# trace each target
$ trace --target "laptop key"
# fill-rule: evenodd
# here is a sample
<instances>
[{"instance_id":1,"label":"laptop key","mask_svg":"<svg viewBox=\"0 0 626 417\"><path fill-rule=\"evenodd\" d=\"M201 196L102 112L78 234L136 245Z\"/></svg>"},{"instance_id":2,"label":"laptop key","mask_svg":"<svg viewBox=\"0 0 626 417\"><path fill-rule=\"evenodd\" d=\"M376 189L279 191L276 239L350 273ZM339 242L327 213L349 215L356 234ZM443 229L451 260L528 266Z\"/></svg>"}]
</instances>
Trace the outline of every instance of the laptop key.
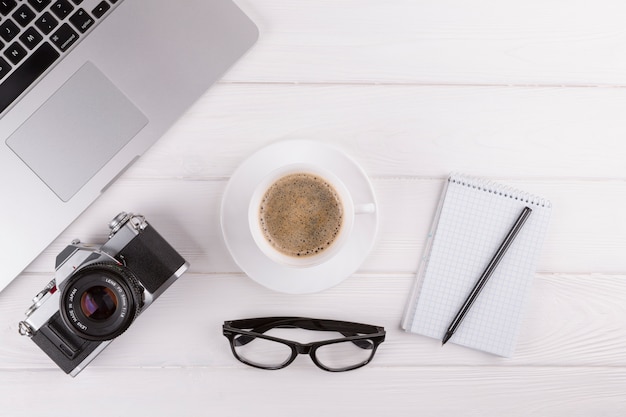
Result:
<instances>
[{"instance_id":1,"label":"laptop key","mask_svg":"<svg viewBox=\"0 0 626 417\"><path fill-rule=\"evenodd\" d=\"M7 15L17 6L17 2L14 0L0 0L0 14Z\"/></svg>"},{"instance_id":2,"label":"laptop key","mask_svg":"<svg viewBox=\"0 0 626 417\"><path fill-rule=\"evenodd\" d=\"M74 8L67 0L57 0L51 7L51 11L61 20L68 16Z\"/></svg>"},{"instance_id":3,"label":"laptop key","mask_svg":"<svg viewBox=\"0 0 626 417\"><path fill-rule=\"evenodd\" d=\"M95 22L95 21L84 9L80 8L68 19L81 33L85 33Z\"/></svg>"},{"instance_id":4,"label":"laptop key","mask_svg":"<svg viewBox=\"0 0 626 417\"><path fill-rule=\"evenodd\" d=\"M35 24L44 34L48 34L58 25L58 21L48 12L44 12L35 22Z\"/></svg>"},{"instance_id":5,"label":"laptop key","mask_svg":"<svg viewBox=\"0 0 626 417\"><path fill-rule=\"evenodd\" d=\"M7 20L0 25L0 37L8 42L12 40L18 34L20 30L16 24L11 20Z\"/></svg>"},{"instance_id":6,"label":"laptop key","mask_svg":"<svg viewBox=\"0 0 626 417\"><path fill-rule=\"evenodd\" d=\"M50 4L51 0L28 0L28 2L37 12L41 12L42 11Z\"/></svg>"},{"instance_id":7,"label":"laptop key","mask_svg":"<svg viewBox=\"0 0 626 417\"><path fill-rule=\"evenodd\" d=\"M9 63L7 63L4 59L0 57L0 79L4 78L10 71L11 67Z\"/></svg>"},{"instance_id":8,"label":"laptop key","mask_svg":"<svg viewBox=\"0 0 626 417\"><path fill-rule=\"evenodd\" d=\"M36 16L32 9L25 4L21 5L12 15L13 19L19 24L23 27L26 27Z\"/></svg>"},{"instance_id":9,"label":"laptop key","mask_svg":"<svg viewBox=\"0 0 626 417\"><path fill-rule=\"evenodd\" d=\"M17 42L12 43L4 52L5 57L9 59L14 65L19 63L20 61L24 59L27 53L25 49Z\"/></svg>"},{"instance_id":10,"label":"laptop key","mask_svg":"<svg viewBox=\"0 0 626 417\"><path fill-rule=\"evenodd\" d=\"M92 11L92 13L96 18L100 18L101 17L110 9L110 5L105 1L103 1L97 5Z\"/></svg>"},{"instance_id":11,"label":"laptop key","mask_svg":"<svg viewBox=\"0 0 626 417\"><path fill-rule=\"evenodd\" d=\"M29 27L19 38L22 43L30 50L34 49L43 39L43 36L33 27Z\"/></svg>"},{"instance_id":12,"label":"laptop key","mask_svg":"<svg viewBox=\"0 0 626 417\"><path fill-rule=\"evenodd\" d=\"M78 40L78 33L71 28L66 22L49 38L63 53Z\"/></svg>"},{"instance_id":13,"label":"laptop key","mask_svg":"<svg viewBox=\"0 0 626 417\"><path fill-rule=\"evenodd\" d=\"M59 58L60 54L47 42L41 45L35 52L23 61L21 65L0 84L0 112L4 111L11 104Z\"/></svg>"}]
</instances>

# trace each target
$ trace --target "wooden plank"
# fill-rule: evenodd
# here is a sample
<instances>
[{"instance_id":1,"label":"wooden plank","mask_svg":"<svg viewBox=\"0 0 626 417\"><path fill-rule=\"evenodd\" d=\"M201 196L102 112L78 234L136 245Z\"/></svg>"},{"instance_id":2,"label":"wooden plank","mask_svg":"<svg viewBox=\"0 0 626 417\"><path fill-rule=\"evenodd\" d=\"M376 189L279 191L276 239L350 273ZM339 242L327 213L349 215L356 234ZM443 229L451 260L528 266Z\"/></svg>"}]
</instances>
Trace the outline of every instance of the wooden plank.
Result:
<instances>
[{"instance_id":1,"label":"wooden plank","mask_svg":"<svg viewBox=\"0 0 626 417\"><path fill-rule=\"evenodd\" d=\"M52 371L0 372L0 390L4 408L13 417L60 414L74 416L84 415L87 409L92 416L119 415L120 410L149 410L149 416L183 416L214 415L240 417L246 415L271 416L363 415L434 415L443 417L492 415L513 417L566 415L573 417L596 415L621 417L626 409L626 378L623 368L508 368L504 369L459 367L441 368L365 368L358 371L334 374L306 366L273 372L248 368L140 369L123 369L117 368L86 371L75 380Z\"/></svg>"},{"instance_id":2,"label":"wooden plank","mask_svg":"<svg viewBox=\"0 0 626 417\"><path fill-rule=\"evenodd\" d=\"M171 177L197 179L230 176L249 155L270 143L290 139L308 139L338 146L352 156L373 176L411 176L442 177L453 171L465 171L475 175L538 178L626 178L626 166L623 161L626 126L622 113L626 105L626 89L598 88L451 87L447 86L379 86L243 85L220 85L210 91L127 173L127 177Z\"/></svg>"},{"instance_id":3,"label":"wooden plank","mask_svg":"<svg viewBox=\"0 0 626 417\"><path fill-rule=\"evenodd\" d=\"M39 257L26 269L30 272L52 272L56 255L73 239L78 238L85 242L104 242L108 233L107 223L121 210L140 212L192 263L192 272L240 272L223 243L219 218L222 194L227 182L223 180L208 181L125 179L117 182ZM626 203L626 183L622 181L585 181L563 180L558 181L503 179L506 184L548 198L554 205L552 221L538 268L542 272L561 272L584 273L594 272L617 273L626 272L626 239L626 224L622 209ZM360 269L361 272L378 272L411 273L417 270L433 215L444 184L443 179L403 178L382 178L373 180L380 207L380 224L378 237L373 250Z\"/></svg>"},{"instance_id":4,"label":"wooden plank","mask_svg":"<svg viewBox=\"0 0 626 417\"><path fill-rule=\"evenodd\" d=\"M285 2L280 0L237 0L238 4L252 17L260 28L261 34L258 44L224 79L228 82L276 82L407 83L597 85L624 85L626 81L626 57L620 52L626 40L623 28L624 3L618 0L602 0L591 2L559 0L547 2L538 0L523 2L488 0L470 3L459 0L423 1L405 0L378 1L374 0L314 1Z\"/></svg>"},{"instance_id":5,"label":"wooden plank","mask_svg":"<svg viewBox=\"0 0 626 417\"><path fill-rule=\"evenodd\" d=\"M383 325L387 331L387 337L371 366L385 369L408 366L440 366L443 373L447 366L493 367L497 368L545 366L571 367L588 366L626 367L626 353L623 348L626 343L626 275L585 275L537 274L515 355L509 360L450 344L442 348L439 341L401 331L400 324L409 292L414 280L413 275L374 274L357 274L336 287L320 293L296 296L268 291L241 274L186 274L135 322L130 329L103 352L89 367L97 369L115 367L229 367L237 365L221 332L222 321L252 317L291 315L336 319ZM0 369L51 368L55 366L33 343L17 334L17 325L34 294L47 282L48 277L38 274L23 276L0 295ZM307 361L298 361L296 366L309 367Z\"/></svg>"}]
</instances>

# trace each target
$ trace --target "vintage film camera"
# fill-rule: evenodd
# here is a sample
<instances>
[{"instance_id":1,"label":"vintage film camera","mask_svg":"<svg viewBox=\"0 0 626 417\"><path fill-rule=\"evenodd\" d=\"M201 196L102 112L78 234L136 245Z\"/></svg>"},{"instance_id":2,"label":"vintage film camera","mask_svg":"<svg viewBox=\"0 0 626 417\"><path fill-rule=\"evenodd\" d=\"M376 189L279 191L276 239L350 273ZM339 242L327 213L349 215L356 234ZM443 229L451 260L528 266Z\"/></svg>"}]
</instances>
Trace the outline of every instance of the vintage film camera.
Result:
<instances>
[{"instance_id":1,"label":"vintage film camera","mask_svg":"<svg viewBox=\"0 0 626 417\"><path fill-rule=\"evenodd\" d=\"M112 340L124 332L136 318L188 269L189 265L145 220L143 216L122 212L109 223L111 232L106 243L99 247L81 244L77 239L56 257L55 277L33 300L33 305L26 311L26 319L19 324L20 334L29 336L62 370L74 377L89 364Z\"/></svg>"}]
</instances>

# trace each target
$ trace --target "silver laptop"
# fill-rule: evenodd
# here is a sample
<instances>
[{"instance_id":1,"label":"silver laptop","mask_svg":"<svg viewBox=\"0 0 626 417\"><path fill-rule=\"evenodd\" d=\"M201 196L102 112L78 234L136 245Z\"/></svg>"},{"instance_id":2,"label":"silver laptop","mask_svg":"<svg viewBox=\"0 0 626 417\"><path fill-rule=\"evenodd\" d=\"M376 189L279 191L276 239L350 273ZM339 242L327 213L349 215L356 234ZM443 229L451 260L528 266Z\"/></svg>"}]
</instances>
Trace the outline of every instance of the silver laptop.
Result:
<instances>
[{"instance_id":1,"label":"silver laptop","mask_svg":"<svg viewBox=\"0 0 626 417\"><path fill-rule=\"evenodd\" d=\"M125 170L157 140L189 106L203 94L258 38L258 29L231 0L0 0L0 196L0 216L2 223L0 238L0 291L4 288Z\"/></svg>"}]
</instances>

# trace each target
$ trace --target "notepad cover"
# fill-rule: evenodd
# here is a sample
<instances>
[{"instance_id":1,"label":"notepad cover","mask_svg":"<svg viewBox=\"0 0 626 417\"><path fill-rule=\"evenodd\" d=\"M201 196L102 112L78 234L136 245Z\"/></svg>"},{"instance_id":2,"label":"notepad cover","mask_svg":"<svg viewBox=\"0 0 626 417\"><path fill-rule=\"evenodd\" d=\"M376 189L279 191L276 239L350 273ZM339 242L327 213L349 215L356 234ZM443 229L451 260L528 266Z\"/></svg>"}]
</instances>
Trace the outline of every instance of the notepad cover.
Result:
<instances>
[{"instance_id":1,"label":"notepad cover","mask_svg":"<svg viewBox=\"0 0 626 417\"><path fill-rule=\"evenodd\" d=\"M551 206L550 201L495 183L460 175L452 175L449 179L436 215L414 289L406 309L403 326L406 331L438 339L442 339L448 327L489 262L525 206L533 210L530 216L455 333L449 342L506 357L513 356L525 308L527 304L542 245L546 234L550 218Z\"/></svg>"}]
</instances>

